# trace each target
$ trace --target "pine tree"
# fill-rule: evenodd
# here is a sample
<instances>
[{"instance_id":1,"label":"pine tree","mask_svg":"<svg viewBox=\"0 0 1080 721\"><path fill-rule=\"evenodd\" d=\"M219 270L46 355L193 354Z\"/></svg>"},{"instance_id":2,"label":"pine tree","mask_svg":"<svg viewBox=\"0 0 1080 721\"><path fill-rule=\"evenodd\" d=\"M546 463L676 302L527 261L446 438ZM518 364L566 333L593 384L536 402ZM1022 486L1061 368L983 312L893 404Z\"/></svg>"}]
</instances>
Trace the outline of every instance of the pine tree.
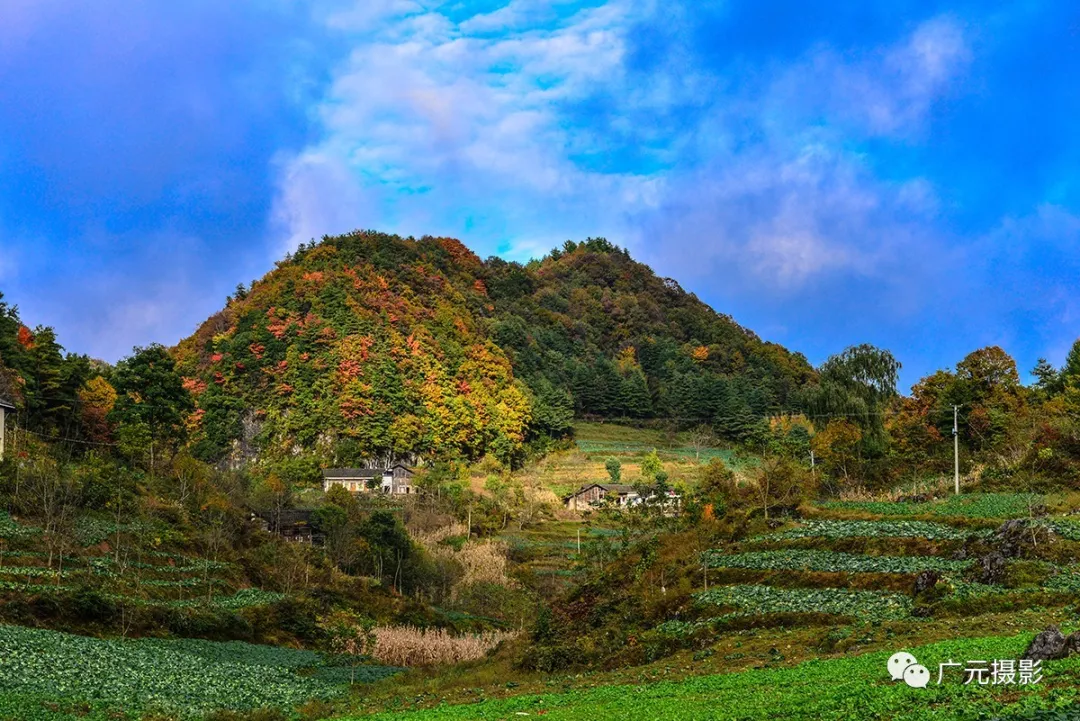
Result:
<instances>
[{"instance_id":1,"label":"pine tree","mask_svg":"<svg viewBox=\"0 0 1080 721\"><path fill-rule=\"evenodd\" d=\"M600 395L595 373L591 367L586 365L579 365L575 371L572 383L572 389L575 406L578 412L583 414L594 413L599 413L598 409L601 404Z\"/></svg>"},{"instance_id":2,"label":"pine tree","mask_svg":"<svg viewBox=\"0 0 1080 721\"><path fill-rule=\"evenodd\" d=\"M644 374L638 367L620 380L620 404L623 411L630 416L640 418L650 416L652 412L652 401Z\"/></svg>"},{"instance_id":3,"label":"pine tree","mask_svg":"<svg viewBox=\"0 0 1080 721\"><path fill-rule=\"evenodd\" d=\"M26 374L26 404L29 424L31 428L50 431L57 430L63 417L71 412L71 401L64 398L63 358L60 347L56 340L55 333L51 328L39 326L32 333L33 339L28 349L30 372Z\"/></svg>"},{"instance_id":4,"label":"pine tree","mask_svg":"<svg viewBox=\"0 0 1080 721\"><path fill-rule=\"evenodd\" d=\"M626 413L622 401L622 379L611 362L606 359L601 359L597 364L594 376L596 387L597 399L594 412L608 416L618 416Z\"/></svg>"}]
</instances>

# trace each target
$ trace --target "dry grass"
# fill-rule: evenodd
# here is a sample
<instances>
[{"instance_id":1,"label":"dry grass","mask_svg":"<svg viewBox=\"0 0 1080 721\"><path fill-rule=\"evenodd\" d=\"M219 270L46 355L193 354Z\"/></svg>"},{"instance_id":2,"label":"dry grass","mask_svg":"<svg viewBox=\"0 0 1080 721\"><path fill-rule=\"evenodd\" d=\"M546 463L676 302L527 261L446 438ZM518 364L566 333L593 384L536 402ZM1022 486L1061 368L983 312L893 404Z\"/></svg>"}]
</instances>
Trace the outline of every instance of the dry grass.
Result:
<instances>
[{"instance_id":1,"label":"dry grass","mask_svg":"<svg viewBox=\"0 0 1080 721\"><path fill-rule=\"evenodd\" d=\"M507 559L508 547L506 543L501 541L485 541L481 542L467 542L454 556L464 568L465 573L461 580L455 587L485 582L510 587L516 586L514 581L507 576Z\"/></svg>"},{"instance_id":2,"label":"dry grass","mask_svg":"<svg viewBox=\"0 0 1080 721\"><path fill-rule=\"evenodd\" d=\"M445 665L481 659L502 642L515 638L519 632L491 632L454 636L444 629L423 629L407 625L378 627L374 629L375 643L371 656L386 665L411 667Z\"/></svg>"},{"instance_id":3,"label":"dry grass","mask_svg":"<svg viewBox=\"0 0 1080 721\"><path fill-rule=\"evenodd\" d=\"M938 477L920 479L916 482L902 482L893 488L886 490L869 490L860 486L842 490L838 496L839 500L846 501L874 501L897 502L900 498L919 494L923 494L934 497L952 494L955 481L951 475L943 475ZM982 469L978 468L965 475L961 476L961 485L970 488L974 486Z\"/></svg>"},{"instance_id":4,"label":"dry grass","mask_svg":"<svg viewBox=\"0 0 1080 721\"><path fill-rule=\"evenodd\" d=\"M410 533L417 542L428 550L431 551L443 541L449 538L456 537L464 537L468 535L468 527L464 524L455 522L435 529L425 531L410 529Z\"/></svg>"},{"instance_id":5,"label":"dry grass","mask_svg":"<svg viewBox=\"0 0 1080 721\"><path fill-rule=\"evenodd\" d=\"M414 533L413 537L431 556L440 561L449 561L460 566L462 570L461 578L451 587L451 597L456 598L460 588L477 583L491 583L510 588L516 587L517 583L508 576L508 547L505 542L497 540L466 540L458 550L441 542L449 538L467 536L468 530L465 524L454 523L444 527L421 533Z\"/></svg>"}]
</instances>

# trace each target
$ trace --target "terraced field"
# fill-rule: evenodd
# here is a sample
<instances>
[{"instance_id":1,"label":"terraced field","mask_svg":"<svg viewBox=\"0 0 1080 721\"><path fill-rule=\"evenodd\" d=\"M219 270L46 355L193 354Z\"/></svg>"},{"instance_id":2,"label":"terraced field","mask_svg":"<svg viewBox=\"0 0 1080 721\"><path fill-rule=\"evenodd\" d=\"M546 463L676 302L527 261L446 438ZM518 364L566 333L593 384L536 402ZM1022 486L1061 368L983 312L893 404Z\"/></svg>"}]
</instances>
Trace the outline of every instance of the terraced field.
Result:
<instances>
[{"instance_id":1,"label":"terraced field","mask_svg":"<svg viewBox=\"0 0 1080 721\"><path fill-rule=\"evenodd\" d=\"M567 588L575 577L580 576L583 566L593 562L601 563L606 555L609 560L615 555L613 544L617 542L617 533L610 528L573 521L546 524L539 528L505 533L498 538L507 543L510 557L515 563L517 575L546 596L554 596Z\"/></svg>"},{"instance_id":2,"label":"terraced field","mask_svg":"<svg viewBox=\"0 0 1080 721\"><path fill-rule=\"evenodd\" d=\"M732 620L796 614L836 616L838 622L890 621L917 624L933 614L972 617L998 608L1060 607L1072 602L1080 584L1080 522L1064 517L1030 517L1030 510L1043 506L1041 498L1028 494L975 494L965 497L925 503L854 502L821 504L824 511L858 511L860 518L808 518L728 548L707 551L701 555L701 566L714 571L712 588L699 588L693 595L693 611L688 616L660 625L658 633L682 636ZM1001 524L1019 511L1025 520L1020 538L1023 549L987 562L983 556L996 552ZM913 593L917 574L934 573L931 595L917 599ZM991 578L983 566L988 563L997 568ZM850 552L850 547L864 544L865 552Z\"/></svg>"},{"instance_id":3,"label":"terraced field","mask_svg":"<svg viewBox=\"0 0 1080 721\"><path fill-rule=\"evenodd\" d=\"M151 524L137 523L117 525L100 519L81 517L75 527L74 538L79 547L64 554L50 554L37 550L41 529L19 523L5 513L0 513L0 591L29 595L44 592L64 594L73 592L82 587L94 588L110 599L139 605L187 608L202 606L234 610L277 602L283 595L246 587L237 568L231 563L199 558L181 553L156 550L131 552L125 546L118 555L109 549L107 543L119 533L126 544L132 534L155 533L162 537L161 529Z\"/></svg>"},{"instance_id":4,"label":"terraced field","mask_svg":"<svg viewBox=\"0 0 1080 721\"><path fill-rule=\"evenodd\" d=\"M700 584L670 619L634 639L637 644L672 643L680 651L649 666L660 674L681 666L687 678L625 686L550 682L554 692L418 710L394 718L438 719L509 718L537 715L566 720L606 718L719 719L1036 719L1080 718L1080 657L1047 663L1042 684L1025 687L964 685L960 679L918 690L889 680L885 661L896 650L910 650L937 674L939 660L1019 658L1034 634L1050 622L1073 626L1080 581L1080 523L1065 517L1031 515L1043 500L1024 494L973 495L924 504L858 503L811 508L807 517L745 541L701 553ZM713 669L741 668L749 670L693 677L698 659ZM748 662L741 647L762 634L768 639L750 655L763 660ZM799 658L825 657L786 668L781 665L789 652ZM1000 628L1024 629L1020 635L990 637ZM1073 715L1036 715L1037 710L1065 708ZM920 573L929 589L915 594L915 582ZM918 638L954 639L920 647ZM894 649L860 655L860 646ZM1013 517L1027 519L1018 526L1003 526ZM985 637L956 641L954 635ZM1008 533L1019 547L1007 548ZM997 560L986 558L1006 550Z\"/></svg>"},{"instance_id":5,"label":"terraced field","mask_svg":"<svg viewBox=\"0 0 1080 721\"><path fill-rule=\"evenodd\" d=\"M940 500L920 502L864 501L837 501L820 503L819 507L826 510L866 513L889 517L898 516L933 516L967 518L1007 519L1027 516L1043 505L1043 498L1037 494L1023 493L1012 494L1004 493L989 493L985 494L955 495Z\"/></svg>"},{"instance_id":6,"label":"terraced field","mask_svg":"<svg viewBox=\"0 0 1080 721\"><path fill-rule=\"evenodd\" d=\"M763 551L734 554L723 554L712 551L704 553L703 562L711 568L738 568L758 570L788 570L801 571L912 574L926 570L949 571L961 571L973 565L971 561L953 560L929 556L877 556L827 551L791 549L783 551Z\"/></svg>"}]
</instances>

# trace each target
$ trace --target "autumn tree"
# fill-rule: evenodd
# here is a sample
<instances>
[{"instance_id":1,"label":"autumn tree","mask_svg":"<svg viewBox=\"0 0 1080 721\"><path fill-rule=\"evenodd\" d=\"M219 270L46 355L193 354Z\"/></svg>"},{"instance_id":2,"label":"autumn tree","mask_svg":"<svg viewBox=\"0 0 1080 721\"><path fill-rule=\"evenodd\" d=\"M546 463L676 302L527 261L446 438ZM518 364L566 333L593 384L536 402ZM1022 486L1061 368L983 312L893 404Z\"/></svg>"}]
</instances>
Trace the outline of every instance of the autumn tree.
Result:
<instances>
[{"instance_id":1,"label":"autumn tree","mask_svg":"<svg viewBox=\"0 0 1080 721\"><path fill-rule=\"evenodd\" d=\"M838 419L830 422L812 438L811 445L817 458L820 458L825 467L834 477L841 476L847 483L851 468L856 464L858 458L859 444L862 439L862 432L858 426L845 419Z\"/></svg>"},{"instance_id":2,"label":"autumn tree","mask_svg":"<svg viewBox=\"0 0 1080 721\"><path fill-rule=\"evenodd\" d=\"M319 617L317 624L325 640L325 650L330 654L339 658L350 667L350 683L355 683L356 668L363 662L364 657L374 653L377 640L375 633L375 622L371 619L347 610L337 610L329 614Z\"/></svg>"},{"instance_id":3,"label":"autumn tree","mask_svg":"<svg viewBox=\"0 0 1080 721\"><path fill-rule=\"evenodd\" d=\"M95 443L109 443L112 439L112 427L108 419L115 405L118 396L114 387L103 376L97 376L87 381L78 392L82 431L87 439Z\"/></svg>"},{"instance_id":4,"label":"autumn tree","mask_svg":"<svg viewBox=\"0 0 1080 721\"><path fill-rule=\"evenodd\" d=\"M770 510L794 506L813 496L815 488L812 477L808 471L798 464L788 459L771 457L764 460L754 472L752 485L757 506L761 508L765 519L769 518Z\"/></svg>"},{"instance_id":5,"label":"autumn tree","mask_svg":"<svg viewBox=\"0 0 1080 721\"><path fill-rule=\"evenodd\" d=\"M706 449L712 448L716 443L716 436L713 430L710 426L702 424L695 427L689 432L689 442L695 453L695 461L700 462L701 452Z\"/></svg>"}]
</instances>

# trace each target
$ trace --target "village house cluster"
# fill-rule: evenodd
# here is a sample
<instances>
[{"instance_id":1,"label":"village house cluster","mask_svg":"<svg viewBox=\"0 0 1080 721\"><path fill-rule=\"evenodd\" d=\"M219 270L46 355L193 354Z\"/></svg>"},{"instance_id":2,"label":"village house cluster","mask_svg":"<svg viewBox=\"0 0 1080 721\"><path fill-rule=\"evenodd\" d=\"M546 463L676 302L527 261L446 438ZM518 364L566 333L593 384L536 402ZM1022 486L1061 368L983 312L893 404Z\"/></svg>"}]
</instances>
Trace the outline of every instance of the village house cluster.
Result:
<instances>
[{"instance_id":1,"label":"village house cluster","mask_svg":"<svg viewBox=\"0 0 1080 721\"><path fill-rule=\"evenodd\" d=\"M592 509L609 504L619 509L630 508L644 503L649 505L662 504L666 510L677 511L682 499L675 491L669 490L664 499L657 498L655 494L643 497L634 486L626 484L602 483L590 483L584 485L576 491L562 498L565 508L576 511Z\"/></svg>"},{"instance_id":2,"label":"village house cluster","mask_svg":"<svg viewBox=\"0 0 1080 721\"><path fill-rule=\"evenodd\" d=\"M394 497L412 495L415 491L412 483L415 469L399 463L383 468L336 468L323 470L323 489L325 493L337 485L354 494L379 494ZM290 509L274 512L268 511L251 513L250 522L259 529L274 533L289 541L304 543L321 543L323 539L315 530L312 523L313 510L308 509Z\"/></svg>"}]
</instances>

